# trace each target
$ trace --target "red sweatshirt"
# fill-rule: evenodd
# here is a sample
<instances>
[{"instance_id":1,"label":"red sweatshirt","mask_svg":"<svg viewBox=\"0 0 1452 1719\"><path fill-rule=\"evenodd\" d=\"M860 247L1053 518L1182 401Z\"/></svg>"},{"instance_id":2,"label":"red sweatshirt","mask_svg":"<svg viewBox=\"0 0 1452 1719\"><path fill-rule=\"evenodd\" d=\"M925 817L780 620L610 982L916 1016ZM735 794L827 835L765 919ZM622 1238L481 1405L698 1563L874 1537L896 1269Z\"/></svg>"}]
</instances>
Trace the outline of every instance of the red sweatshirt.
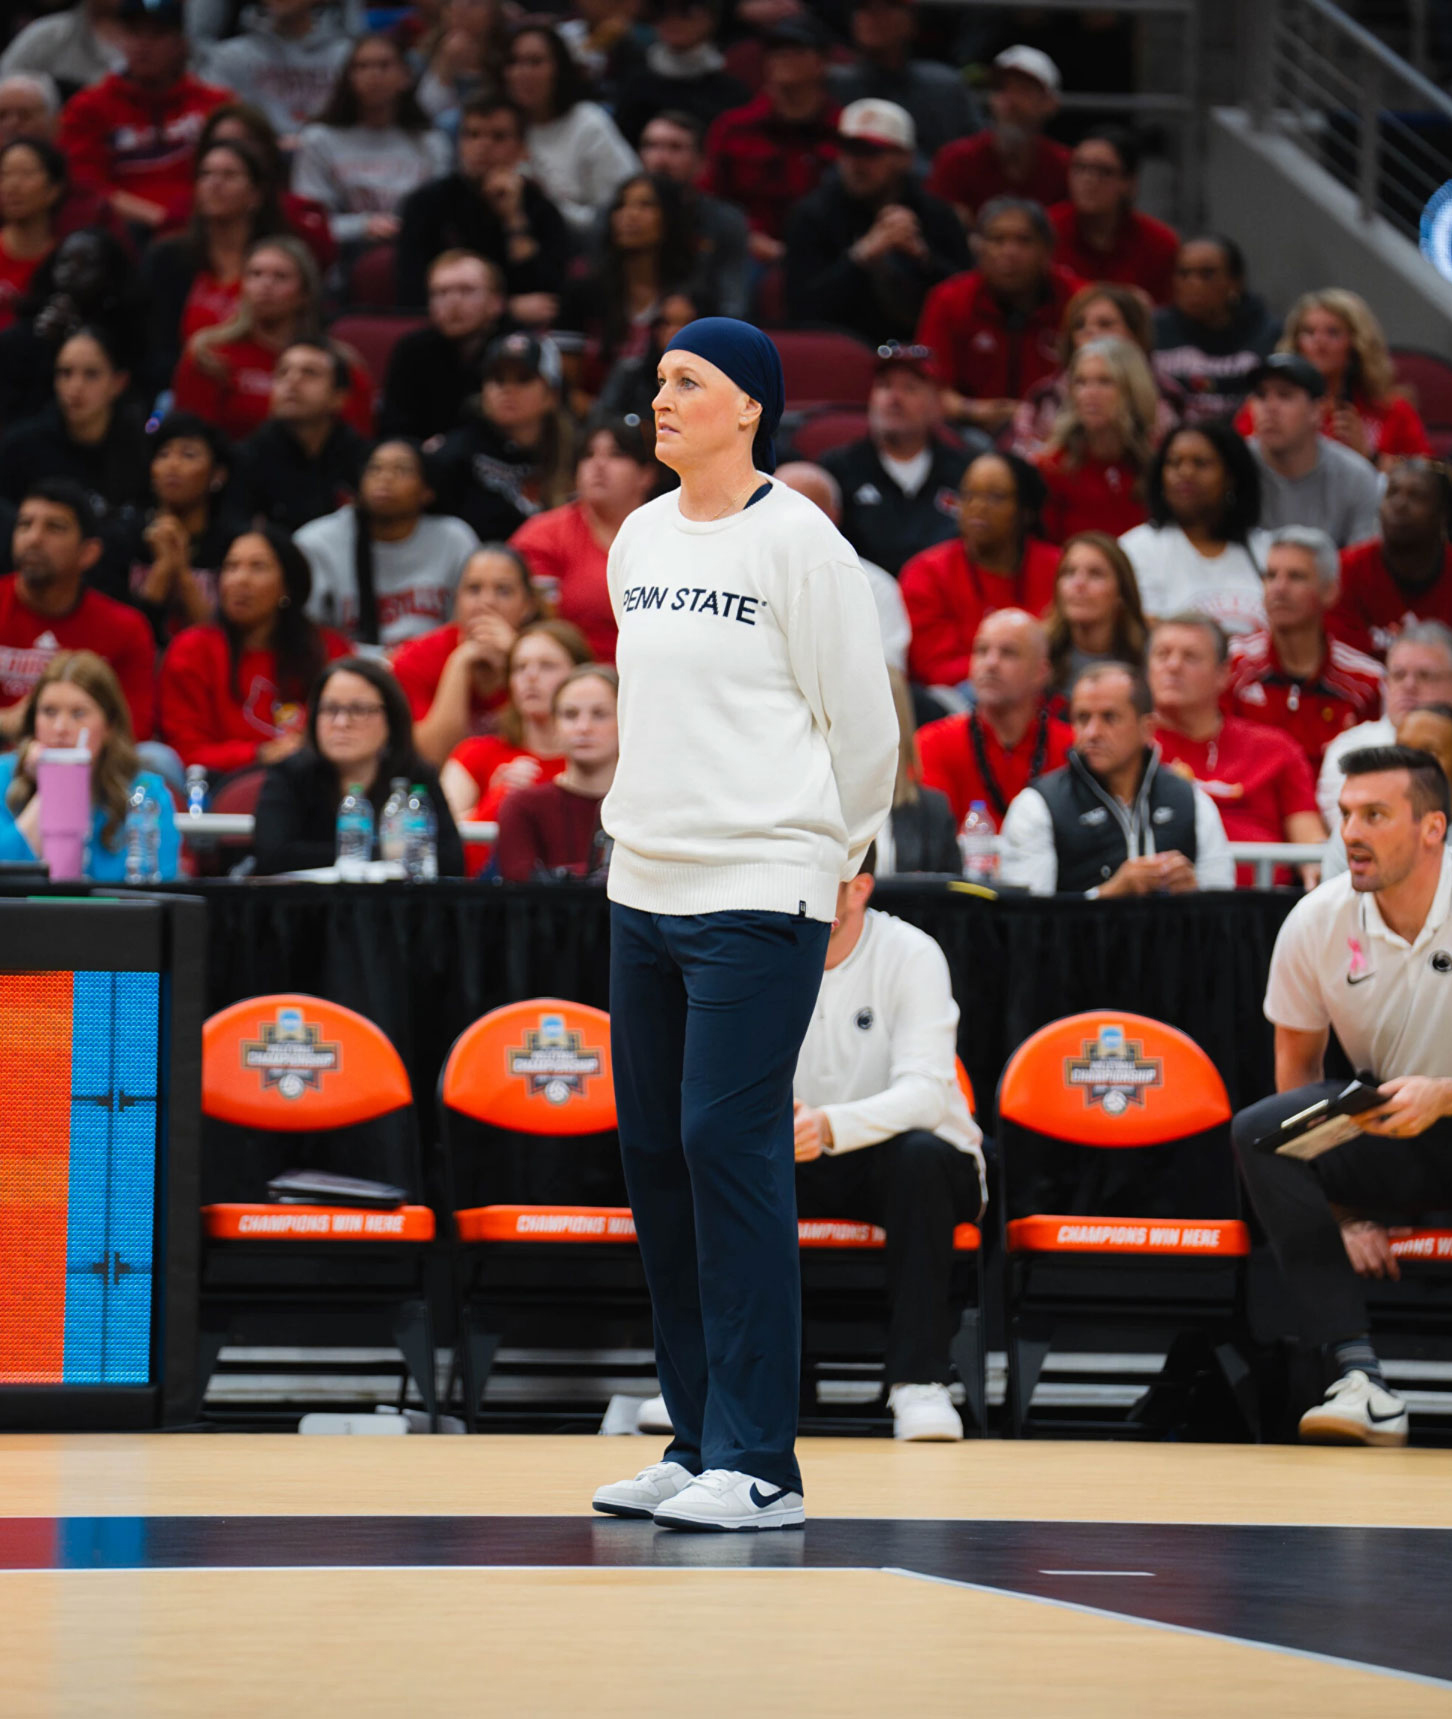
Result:
<instances>
[{"instance_id":1,"label":"red sweatshirt","mask_svg":"<svg viewBox=\"0 0 1452 1719\"><path fill-rule=\"evenodd\" d=\"M1011 579L985 569L970 560L961 539L953 539L922 551L906 563L898 579L912 629L908 668L913 681L926 685L955 685L969 677L973 639L984 617L1000 608L1017 607L1038 618L1052 602L1060 551L1035 539L1026 542L1018 576Z\"/></svg>"},{"instance_id":2,"label":"red sweatshirt","mask_svg":"<svg viewBox=\"0 0 1452 1719\"><path fill-rule=\"evenodd\" d=\"M1098 531L1116 538L1147 520L1148 513L1141 491L1140 475L1128 460L1105 462L1085 456L1077 465L1070 465L1061 451L1041 456L1037 463L1048 492L1043 512L1044 533L1051 543L1060 544L1079 532Z\"/></svg>"},{"instance_id":3,"label":"red sweatshirt","mask_svg":"<svg viewBox=\"0 0 1452 1719\"><path fill-rule=\"evenodd\" d=\"M165 91L145 91L119 73L112 73L95 85L81 90L64 104L58 139L75 184L109 194L123 190L161 205L167 213L163 227L182 226L191 210L193 195L193 155L205 121L212 111L233 99L230 91L186 75Z\"/></svg>"},{"instance_id":4,"label":"red sweatshirt","mask_svg":"<svg viewBox=\"0 0 1452 1719\"><path fill-rule=\"evenodd\" d=\"M226 636L219 625L190 626L173 640L162 662L158 684L160 732L187 765L198 764L215 773L235 772L257 763L260 745L303 728L306 716L305 702L281 699L278 692L276 658L271 650L245 652L240 658L235 679L240 698L234 692L234 680ZM329 629L321 629L326 659L331 661L349 654L348 642Z\"/></svg>"},{"instance_id":5,"label":"red sweatshirt","mask_svg":"<svg viewBox=\"0 0 1452 1719\"><path fill-rule=\"evenodd\" d=\"M131 714L134 737L139 741L152 737L155 646L150 627L138 610L85 587L76 606L60 618L39 613L24 602L17 575L0 578L0 708L7 708L25 699L40 679L51 659L61 651L88 649L104 659L116 673Z\"/></svg>"},{"instance_id":6,"label":"red sweatshirt","mask_svg":"<svg viewBox=\"0 0 1452 1719\"><path fill-rule=\"evenodd\" d=\"M1059 370L1059 333L1066 305L1083 283L1078 277L1056 265L1051 267L1038 303L1028 314L1009 316L976 269L955 275L933 288L924 303L915 338L934 350L949 386L970 399L1022 399L1037 382Z\"/></svg>"}]
</instances>

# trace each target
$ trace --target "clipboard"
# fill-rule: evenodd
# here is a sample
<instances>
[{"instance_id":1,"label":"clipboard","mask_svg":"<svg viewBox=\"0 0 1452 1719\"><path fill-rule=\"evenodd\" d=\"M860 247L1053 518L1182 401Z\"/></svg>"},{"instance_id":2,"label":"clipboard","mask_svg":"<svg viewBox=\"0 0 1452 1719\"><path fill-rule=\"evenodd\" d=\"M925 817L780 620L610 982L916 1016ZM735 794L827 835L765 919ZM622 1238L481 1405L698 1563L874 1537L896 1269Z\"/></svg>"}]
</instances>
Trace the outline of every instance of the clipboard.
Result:
<instances>
[{"instance_id":1,"label":"clipboard","mask_svg":"<svg viewBox=\"0 0 1452 1719\"><path fill-rule=\"evenodd\" d=\"M1356 1118L1384 1102L1374 1076L1362 1072L1338 1092L1285 1119L1278 1127L1254 1142L1254 1149L1310 1160L1362 1133Z\"/></svg>"}]
</instances>

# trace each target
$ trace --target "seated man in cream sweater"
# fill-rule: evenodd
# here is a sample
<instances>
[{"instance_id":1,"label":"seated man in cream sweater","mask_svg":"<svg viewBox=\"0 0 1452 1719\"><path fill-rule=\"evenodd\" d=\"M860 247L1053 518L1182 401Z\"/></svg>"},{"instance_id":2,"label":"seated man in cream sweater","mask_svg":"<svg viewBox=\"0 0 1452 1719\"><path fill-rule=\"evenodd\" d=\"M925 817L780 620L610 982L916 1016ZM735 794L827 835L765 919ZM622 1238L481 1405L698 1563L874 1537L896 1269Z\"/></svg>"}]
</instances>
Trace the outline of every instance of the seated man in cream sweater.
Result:
<instances>
[{"instance_id":1,"label":"seated man in cream sweater","mask_svg":"<svg viewBox=\"0 0 1452 1719\"><path fill-rule=\"evenodd\" d=\"M885 1373L896 1438L919 1440L960 1439L963 1425L947 1391L951 1329L949 1290L954 1225L979 1220L986 1198L980 1134L956 1079L955 1052L959 1014L944 953L929 935L884 912L869 909L876 853L870 848L858 876L840 886L820 994L798 1060L794 1083L798 1215L864 1219L884 1226L891 1311Z\"/></svg>"}]
</instances>

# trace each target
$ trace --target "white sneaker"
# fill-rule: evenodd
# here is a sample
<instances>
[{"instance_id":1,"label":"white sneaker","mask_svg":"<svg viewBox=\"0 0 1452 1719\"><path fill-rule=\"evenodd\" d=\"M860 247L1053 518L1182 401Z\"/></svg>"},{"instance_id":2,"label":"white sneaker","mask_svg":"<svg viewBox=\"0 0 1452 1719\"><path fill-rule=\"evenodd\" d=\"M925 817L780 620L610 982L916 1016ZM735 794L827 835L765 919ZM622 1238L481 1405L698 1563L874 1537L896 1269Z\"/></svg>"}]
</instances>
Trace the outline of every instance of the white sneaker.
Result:
<instances>
[{"instance_id":1,"label":"white sneaker","mask_svg":"<svg viewBox=\"0 0 1452 1719\"><path fill-rule=\"evenodd\" d=\"M637 1431L644 1433L655 1433L672 1434L674 1429L663 1395L659 1394L641 1402L637 1415Z\"/></svg>"},{"instance_id":2,"label":"white sneaker","mask_svg":"<svg viewBox=\"0 0 1452 1719\"><path fill-rule=\"evenodd\" d=\"M1406 1403L1388 1390L1372 1381L1364 1372L1355 1369L1329 1386L1322 1403L1307 1411L1300 1420L1299 1431L1302 1441L1379 1446L1403 1446L1408 1441L1409 1419Z\"/></svg>"},{"instance_id":3,"label":"white sneaker","mask_svg":"<svg viewBox=\"0 0 1452 1719\"><path fill-rule=\"evenodd\" d=\"M803 1498L799 1493L773 1486L743 1472L716 1469L706 1471L654 1512L656 1525L673 1528L731 1531L754 1531L805 1526Z\"/></svg>"},{"instance_id":4,"label":"white sneaker","mask_svg":"<svg viewBox=\"0 0 1452 1719\"><path fill-rule=\"evenodd\" d=\"M689 1486L695 1478L685 1467L671 1460L648 1466L633 1478L604 1486L597 1490L592 1500L594 1509L608 1514L636 1518L650 1518L658 1508Z\"/></svg>"},{"instance_id":5,"label":"white sneaker","mask_svg":"<svg viewBox=\"0 0 1452 1719\"><path fill-rule=\"evenodd\" d=\"M891 1389L887 1399L894 1418L894 1437L900 1440L923 1441L960 1441L964 1436L962 1420L951 1400L947 1386L940 1383L921 1384L901 1383Z\"/></svg>"}]
</instances>

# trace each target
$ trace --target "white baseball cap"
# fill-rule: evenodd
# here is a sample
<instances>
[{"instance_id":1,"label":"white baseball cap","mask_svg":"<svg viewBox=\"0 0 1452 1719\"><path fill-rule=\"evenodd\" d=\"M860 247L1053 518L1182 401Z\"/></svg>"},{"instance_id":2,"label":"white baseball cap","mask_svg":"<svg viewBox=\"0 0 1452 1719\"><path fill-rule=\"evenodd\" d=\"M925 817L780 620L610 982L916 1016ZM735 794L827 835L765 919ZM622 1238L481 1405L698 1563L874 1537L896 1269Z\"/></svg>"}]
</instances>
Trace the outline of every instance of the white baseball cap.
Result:
<instances>
[{"instance_id":1,"label":"white baseball cap","mask_svg":"<svg viewBox=\"0 0 1452 1719\"><path fill-rule=\"evenodd\" d=\"M996 70L1017 72L1038 82L1053 94L1058 95L1062 89L1062 78L1058 67L1046 53L1031 46L1020 44L1004 49L992 62Z\"/></svg>"},{"instance_id":2,"label":"white baseball cap","mask_svg":"<svg viewBox=\"0 0 1452 1719\"><path fill-rule=\"evenodd\" d=\"M839 137L882 147L914 151L916 147L915 124L910 114L898 104L875 98L864 98L848 104L841 112L838 130Z\"/></svg>"}]
</instances>

